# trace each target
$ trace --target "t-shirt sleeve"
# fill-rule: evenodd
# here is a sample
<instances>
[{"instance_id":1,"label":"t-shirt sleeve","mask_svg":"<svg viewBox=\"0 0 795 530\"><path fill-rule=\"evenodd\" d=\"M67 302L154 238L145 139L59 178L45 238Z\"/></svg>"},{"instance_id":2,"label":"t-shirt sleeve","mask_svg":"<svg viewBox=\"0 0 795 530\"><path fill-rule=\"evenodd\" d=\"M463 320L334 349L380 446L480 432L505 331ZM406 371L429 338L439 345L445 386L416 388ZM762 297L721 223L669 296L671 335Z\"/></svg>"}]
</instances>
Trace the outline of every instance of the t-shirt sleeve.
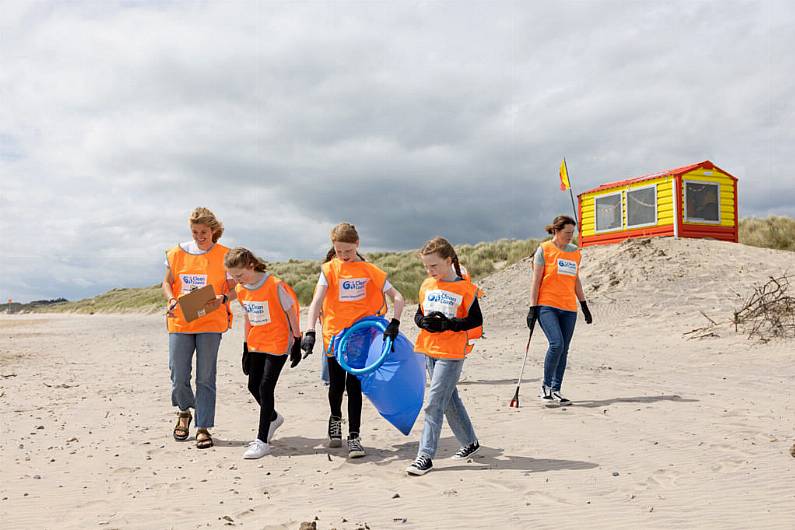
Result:
<instances>
[{"instance_id":1,"label":"t-shirt sleeve","mask_svg":"<svg viewBox=\"0 0 795 530\"><path fill-rule=\"evenodd\" d=\"M321 271L318 279L317 286L323 286L327 287L328 286L328 282L323 272L324 271Z\"/></svg>"},{"instance_id":2,"label":"t-shirt sleeve","mask_svg":"<svg viewBox=\"0 0 795 530\"><path fill-rule=\"evenodd\" d=\"M389 291L392 287L392 286L388 279L384 282L383 292L385 292Z\"/></svg>"},{"instance_id":3,"label":"t-shirt sleeve","mask_svg":"<svg viewBox=\"0 0 795 530\"><path fill-rule=\"evenodd\" d=\"M284 311L289 311L293 306L294 302L292 298L288 293L285 287L281 283L278 286L278 294L281 305Z\"/></svg>"},{"instance_id":4,"label":"t-shirt sleeve","mask_svg":"<svg viewBox=\"0 0 795 530\"><path fill-rule=\"evenodd\" d=\"M544 253L542 248L539 246L536 251L534 257L533 261L534 265L539 265L541 266L545 265Z\"/></svg>"}]
</instances>

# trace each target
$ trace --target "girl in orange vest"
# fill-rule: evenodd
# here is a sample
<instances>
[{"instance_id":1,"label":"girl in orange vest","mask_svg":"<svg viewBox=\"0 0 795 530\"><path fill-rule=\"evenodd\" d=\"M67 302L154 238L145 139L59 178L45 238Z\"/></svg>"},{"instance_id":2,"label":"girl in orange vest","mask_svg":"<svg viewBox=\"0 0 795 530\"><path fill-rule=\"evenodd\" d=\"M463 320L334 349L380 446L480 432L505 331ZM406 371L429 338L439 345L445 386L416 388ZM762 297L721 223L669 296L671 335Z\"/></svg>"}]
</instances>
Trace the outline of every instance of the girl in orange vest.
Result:
<instances>
[{"instance_id":1,"label":"girl in orange vest","mask_svg":"<svg viewBox=\"0 0 795 530\"><path fill-rule=\"evenodd\" d=\"M543 383L539 397L546 403L553 405L570 405L571 401L561 395L561 387L566 366L569 347L573 334L577 317L577 304L578 300L587 324L591 324L592 316L589 310L579 276L579 270L581 258L580 250L571 243L576 224L573 218L566 216L557 216L545 230L553 236L552 240L542 243L537 250L534 258L533 277L531 288L531 305L527 317L527 325L532 331L537 319L550 344L545 357Z\"/></svg>"},{"instance_id":2,"label":"girl in orange vest","mask_svg":"<svg viewBox=\"0 0 795 530\"><path fill-rule=\"evenodd\" d=\"M420 252L420 258L429 277L422 283L419 293L419 305L414 321L420 329L415 345L415 351L426 354L426 365L430 380L422 436L417 456L413 463L405 469L409 475L423 475L432 469L444 416L461 446L452 458L464 459L476 453L480 447L469 417L456 388L462 370L465 357L472 349L469 339L479 336L483 320L477 299L478 287L464 278L456 252L450 243L442 237L437 237L425 243Z\"/></svg>"},{"instance_id":3,"label":"girl in orange vest","mask_svg":"<svg viewBox=\"0 0 795 530\"><path fill-rule=\"evenodd\" d=\"M347 373L339 365L330 350L331 338L363 317L384 315L387 309L385 295L393 301L394 310L393 317L384 333L385 337L397 338L404 300L401 294L388 282L386 273L376 266L368 262L358 253L359 237L354 225L342 222L331 230L332 247L322 268L312 301L308 311L308 327L301 344L306 355L312 352L315 342L315 322L321 317L323 347L326 354L329 371L329 385L328 396L330 408L328 427L329 447L340 447L342 443L342 414L341 409L343 393L347 391L348 400L349 432L347 443L350 458L362 457L366 454L360 440L362 397L360 381L356 376Z\"/></svg>"},{"instance_id":4,"label":"girl in orange vest","mask_svg":"<svg viewBox=\"0 0 795 530\"><path fill-rule=\"evenodd\" d=\"M234 281L228 278L224 268L224 258L229 249L217 242L223 233L223 226L209 209L200 207L193 210L189 219L193 240L175 246L166 253L166 273L161 287L167 300L167 326L169 334L169 363L172 387L172 404L179 408L177 423L172 433L176 440L187 440L192 417L190 407L196 410L196 446L202 449L212 447L213 441L208 429L214 426L216 395L216 372L217 356L222 334L228 330L231 324L231 314L228 303L233 294ZM206 314L191 322L186 322L176 298L206 285L212 285L217 294L215 300L208 303L204 309ZM196 394L191 387L191 372L194 350L196 354Z\"/></svg>"},{"instance_id":5,"label":"girl in orange vest","mask_svg":"<svg viewBox=\"0 0 795 530\"><path fill-rule=\"evenodd\" d=\"M246 314L245 334L246 340L244 348L247 353L248 388L260 406L258 437L250 443L243 456L247 459L261 458L270 452L269 442L275 432L284 422L284 417L275 410L274 391L280 374L289 353L292 368L301 361L300 342L299 309L295 293L287 284L267 271L266 264L245 248L234 248L225 256L225 265L230 275L237 283L235 289L238 299Z\"/></svg>"}]
</instances>

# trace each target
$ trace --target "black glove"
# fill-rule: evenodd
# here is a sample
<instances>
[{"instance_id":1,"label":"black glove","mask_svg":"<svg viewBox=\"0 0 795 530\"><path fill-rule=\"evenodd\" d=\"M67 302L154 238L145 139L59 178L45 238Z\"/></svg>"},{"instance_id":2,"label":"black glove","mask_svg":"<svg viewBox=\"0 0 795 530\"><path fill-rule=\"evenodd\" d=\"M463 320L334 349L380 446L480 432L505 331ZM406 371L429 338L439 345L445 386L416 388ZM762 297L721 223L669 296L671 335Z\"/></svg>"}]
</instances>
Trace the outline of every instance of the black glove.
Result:
<instances>
[{"instance_id":1,"label":"black glove","mask_svg":"<svg viewBox=\"0 0 795 530\"><path fill-rule=\"evenodd\" d=\"M249 375L249 353L248 349L247 342L243 342L243 349L241 362L244 375Z\"/></svg>"},{"instance_id":2,"label":"black glove","mask_svg":"<svg viewBox=\"0 0 795 530\"><path fill-rule=\"evenodd\" d=\"M392 339L391 351L394 351L394 342L397 338L399 331L400 320L393 318L388 325L383 335L384 341L388 338Z\"/></svg>"},{"instance_id":3,"label":"black glove","mask_svg":"<svg viewBox=\"0 0 795 530\"><path fill-rule=\"evenodd\" d=\"M583 313L585 318L586 324L591 324L593 320L592 316L587 304L587 301L583 300L580 303L581 309Z\"/></svg>"},{"instance_id":4,"label":"black glove","mask_svg":"<svg viewBox=\"0 0 795 530\"><path fill-rule=\"evenodd\" d=\"M528 312L526 320L527 326L530 330L533 330L535 325L538 318L538 312L539 306L530 306Z\"/></svg>"},{"instance_id":5,"label":"black glove","mask_svg":"<svg viewBox=\"0 0 795 530\"><path fill-rule=\"evenodd\" d=\"M315 331L306 331L300 343L300 346L304 353L303 358L305 359L309 355L313 353L313 349L315 344L315 339L316 335Z\"/></svg>"},{"instance_id":6,"label":"black glove","mask_svg":"<svg viewBox=\"0 0 795 530\"><path fill-rule=\"evenodd\" d=\"M446 331L450 329L451 322L444 314L438 311L434 311L422 318L420 327L430 332L435 333Z\"/></svg>"},{"instance_id":7,"label":"black glove","mask_svg":"<svg viewBox=\"0 0 795 530\"><path fill-rule=\"evenodd\" d=\"M302 358L301 355L301 349L302 341L300 336L298 337L294 337L294 341L290 350L290 358L291 362L290 367L293 368L298 365Z\"/></svg>"}]
</instances>

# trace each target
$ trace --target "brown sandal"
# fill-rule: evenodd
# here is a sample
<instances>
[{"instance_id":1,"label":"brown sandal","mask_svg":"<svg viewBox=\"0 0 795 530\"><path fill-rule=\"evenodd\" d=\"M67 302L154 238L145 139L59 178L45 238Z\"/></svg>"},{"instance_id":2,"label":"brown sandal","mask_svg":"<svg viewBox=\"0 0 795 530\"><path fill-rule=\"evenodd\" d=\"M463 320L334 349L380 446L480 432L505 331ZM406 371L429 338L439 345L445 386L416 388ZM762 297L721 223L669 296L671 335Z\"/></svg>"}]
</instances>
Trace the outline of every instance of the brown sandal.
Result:
<instances>
[{"instance_id":1,"label":"brown sandal","mask_svg":"<svg viewBox=\"0 0 795 530\"><path fill-rule=\"evenodd\" d=\"M199 449L205 449L213 447L214 443L210 434L207 429L201 428L197 430L196 439L196 447Z\"/></svg>"},{"instance_id":2,"label":"brown sandal","mask_svg":"<svg viewBox=\"0 0 795 530\"><path fill-rule=\"evenodd\" d=\"M173 433L174 439L178 441L183 441L187 439L189 435L189 430L192 419L192 414L188 411L184 412L179 412L177 422L174 428ZM182 420L187 419L187 424L183 426Z\"/></svg>"}]
</instances>

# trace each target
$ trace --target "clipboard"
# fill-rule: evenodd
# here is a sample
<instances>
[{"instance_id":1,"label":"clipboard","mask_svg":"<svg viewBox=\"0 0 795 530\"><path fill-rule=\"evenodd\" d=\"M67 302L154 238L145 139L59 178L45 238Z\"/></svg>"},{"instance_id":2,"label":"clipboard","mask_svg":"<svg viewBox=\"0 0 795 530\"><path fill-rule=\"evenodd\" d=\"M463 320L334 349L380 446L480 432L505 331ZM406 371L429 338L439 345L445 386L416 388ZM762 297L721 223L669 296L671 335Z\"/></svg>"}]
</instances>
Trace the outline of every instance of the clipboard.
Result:
<instances>
[{"instance_id":1,"label":"clipboard","mask_svg":"<svg viewBox=\"0 0 795 530\"><path fill-rule=\"evenodd\" d=\"M178 303L187 322L191 322L206 315L204 307L209 302L214 300L216 296L212 285L209 284L201 288L194 290L189 293L182 296L178 299Z\"/></svg>"}]
</instances>

